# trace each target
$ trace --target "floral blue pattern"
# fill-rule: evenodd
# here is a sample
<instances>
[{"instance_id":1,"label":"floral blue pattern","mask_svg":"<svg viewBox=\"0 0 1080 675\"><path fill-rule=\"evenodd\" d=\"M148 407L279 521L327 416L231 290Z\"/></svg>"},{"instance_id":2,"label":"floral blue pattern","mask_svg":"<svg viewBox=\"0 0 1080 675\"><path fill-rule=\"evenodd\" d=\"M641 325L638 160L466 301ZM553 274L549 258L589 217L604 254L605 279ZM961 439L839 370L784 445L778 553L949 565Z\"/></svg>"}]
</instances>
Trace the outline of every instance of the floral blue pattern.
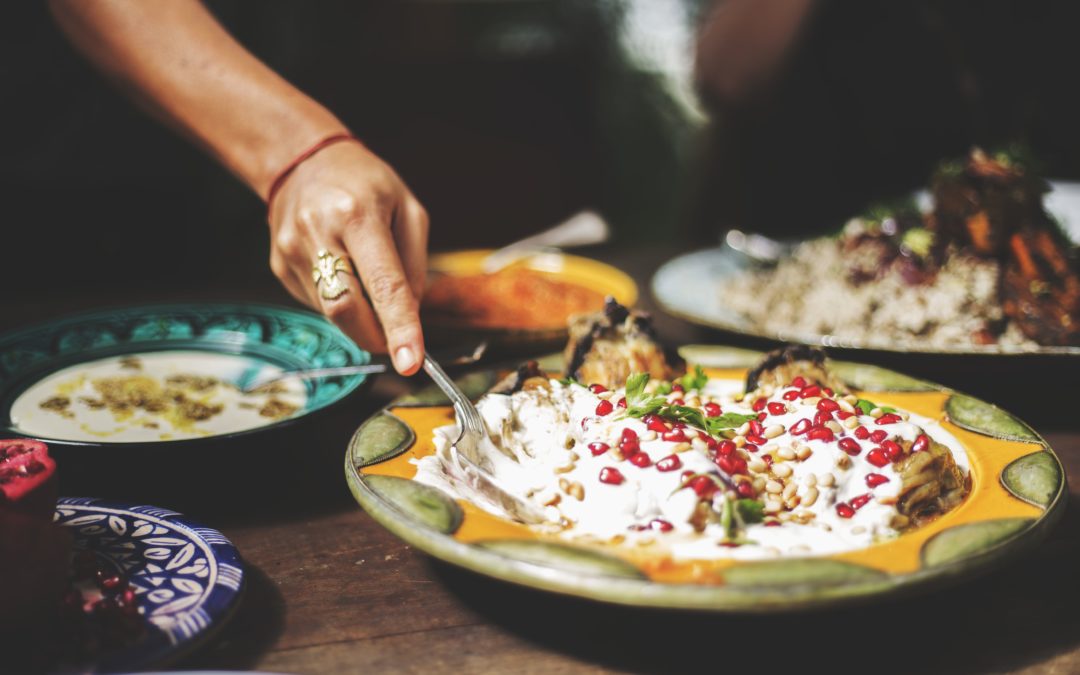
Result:
<instances>
[{"instance_id":1,"label":"floral blue pattern","mask_svg":"<svg viewBox=\"0 0 1080 675\"><path fill-rule=\"evenodd\" d=\"M125 573L138 599L139 610L152 629L127 650L111 656L106 670L134 670L176 656L176 652L189 650L214 627L227 619L238 602L244 582L243 564L236 549L220 532L192 523L173 511L142 505L122 505L91 498L60 498L53 518L59 524L72 530L75 551L90 550L95 552L100 563Z\"/></svg>"}]
</instances>

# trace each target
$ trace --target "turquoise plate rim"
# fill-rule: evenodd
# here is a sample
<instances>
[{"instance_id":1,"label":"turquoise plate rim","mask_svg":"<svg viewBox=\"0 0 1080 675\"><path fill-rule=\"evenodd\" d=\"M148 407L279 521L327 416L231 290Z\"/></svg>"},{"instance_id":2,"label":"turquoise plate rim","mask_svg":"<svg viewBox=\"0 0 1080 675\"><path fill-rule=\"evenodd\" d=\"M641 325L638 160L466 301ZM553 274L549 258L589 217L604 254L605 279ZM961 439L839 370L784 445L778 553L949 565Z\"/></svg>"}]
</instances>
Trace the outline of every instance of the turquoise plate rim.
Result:
<instances>
[{"instance_id":1,"label":"turquoise plate rim","mask_svg":"<svg viewBox=\"0 0 1080 675\"><path fill-rule=\"evenodd\" d=\"M34 382L51 372L86 361L129 353L142 353L179 350L250 355L280 365L308 366L306 358L261 340L245 339L217 339L203 335L171 339L156 338L88 348L64 355L52 353L31 366L9 370L3 362L3 356L19 344L37 337L55 336L61 332L95 320L129 320L161 314L185 315L207 317L246 314L307 326L321 333L346 355L347 362L340 365L363 365L371 362L371 354L359 347L324 316L311 311L264 303L214 302L210 303L167 303L97 308L79 312L4 333L0 337L0 432L25 437L32 436L11 423L10 406L18 395ZM191 439L137 442L82 441L38 436L33 437L61 447L90 447L131 448L162 445L175 448L207 444L277 430L300 423L314 414L338 404L371 380L370 375L357 374L328 378L340 381L340 388L326 399L310 404L299 414L255 428ZM309 392L321 379L309 383Z\"/></svg>"}]
</instances>

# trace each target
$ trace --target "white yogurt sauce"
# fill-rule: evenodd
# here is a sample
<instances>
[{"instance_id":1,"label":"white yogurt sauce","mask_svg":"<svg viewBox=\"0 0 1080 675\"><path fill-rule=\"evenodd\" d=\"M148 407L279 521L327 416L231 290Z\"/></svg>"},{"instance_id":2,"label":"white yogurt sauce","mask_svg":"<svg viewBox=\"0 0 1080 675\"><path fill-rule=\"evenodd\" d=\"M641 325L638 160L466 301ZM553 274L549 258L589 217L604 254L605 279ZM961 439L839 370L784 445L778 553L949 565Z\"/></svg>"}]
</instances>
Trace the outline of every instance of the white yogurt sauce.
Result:
<instances>
[{"instance_id":1,"label":"white yogurt sauce","mask_svg":"<svg viewBox=\"0 0 1080 675\"><path fill-rule=\"evenodd\" d=\"M795 483L800 500L807 500L812 483L819 494L813 504L795 507L808 522L787 521L777 526L750 524L742 534L753 543L733 547L719 545L725 534L719 524L711 523L698 533L689 521L700 498L689 488L679 489L685 472L706 473L717 469L701 440L693 443L691 449L676 453L677 443L654 438L642 420L625 417L618 408L604 417L596 414L602 397L579 385L564 385L552 379L550 389L538 388L509 395L488 394L477 404L492 439L482 449L489 468L504 488L546 511L552 530L569 539L584 537L606 540L621 534L631 543L653 540L677 559L759 558L837 553L861 548L898 534L891 524L898 513L893 504L902 484L891 463L875 467L866 457L880 443L859 439L859 454L851 457L833 442L783 434L766 442L751 458L768 453L792 470L786 481ZM450 443L457 436L454 425L435 429L436 454L417 460L417 480L444 490L505 518L508 514L472 486L457 478ZM965 473L970 469L962 445L935 420L911 414L909 420L879 426L870 415L855 415L868 431L887 430L889 437L913 441L921 432L948 447ZM588 446L597 441L615 448L624 429L634 429L640 440L640 451L648 454L653 464L644 468L618 458L611 449L595 457ZM730 380L712 380L701 395L720 403L724 412L752 414L750 406L734 401L743 383ZM794 410L768 416L762 426L783 425L787 429L804 417L813 420L816 407L797 399L789 404ZM836 505L868 493L872 497L850 518L840 517ZM780 448L792 448L792 444L809 446L813 454L803 459L782 460L776 455ZM616 468L626 479L618 486L600 481L604 468ZM672 471L659 471L655 463L674 454L682 466ZM671 531L633 530L660 518L672 526ZM872 489L865 481L870 472L888 480ZM579 483L584 497L579 501L565 487ZM750 475L774 478L770 468ZM780 389L768 400L779 402L786 389ZM830 488L820 477L831 473L834 483ZM610 396L612 403L624 396L621 390ZM842 456L847 468L838 468L837 459ZM846 428L840 436L854 437Z\"/></svg>"},{"instance_id":2,"label":"white yogurt sauce","mask_svg":"<svg viewBox=\"0 0 1080 675\"><path fill-rule=\"evenodd\" d=\"M131 415L118 415L106 408L95 409L82 403L80 399L101 399L93 381L103 378L145 375L163 384L170 375L188 375L212 377L225 382L234 381L251 366L259 367L258 377L284 372L281 368L237 355L192 351L165 351L132 355L138 361L139 369L124 366L124 359L116 357L79 364L53 373L28 388L15 400L10 413L14 427L29 435L65 440L99 442L104 441L121 443L180 440L236 432L267 425L280 419L261 415L260 410L272 396L268 394L243 394L233 387L217 385L205 391L190 395L191 399L210 405L222 405L222 410L208 419L176 425L167 416L137 409ZM273 394L273 398L303 411L306 401L306 392L303 384L295 379L281 382L282 393ZM65 414L41 408L43 401L62 395L72 401Z\"/></svg>"}]
</instances>

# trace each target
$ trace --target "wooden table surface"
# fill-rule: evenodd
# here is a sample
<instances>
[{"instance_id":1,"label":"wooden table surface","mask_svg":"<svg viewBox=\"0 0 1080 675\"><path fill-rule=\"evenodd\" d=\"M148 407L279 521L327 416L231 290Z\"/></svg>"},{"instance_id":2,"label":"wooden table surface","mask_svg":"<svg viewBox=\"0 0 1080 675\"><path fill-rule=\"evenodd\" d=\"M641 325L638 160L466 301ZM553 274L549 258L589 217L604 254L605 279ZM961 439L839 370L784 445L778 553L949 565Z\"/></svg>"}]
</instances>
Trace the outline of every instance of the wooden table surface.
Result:
<instances>
[{"instance_id":1,"label":"wooden table surface","mask_svg":"<svg viewBox=\"0 0 1080 675\"><path fill-rule=\"evenodd\" d=\"M996 573L930 594L844 610L755 617L619 608L532 591L477 576L436 561L392 536L358 508L346 487L342 466L347 436L366 416L409 385L396 377L382 377L375 387L323 424L306 447L266 448L268 460L310 468L297 482L265 484L257 472L237 478L233 508L196 509L199 520L224 532L241 551L247 566L247 589L236 615L211 641L174 667L188 669L246 669L292 673L365 672L694 672L705 667L714 672L886 672L909 673L1024 672L1079 673L1080 667L1080 496L1075 493L1064 518L1046 544ZM172 300L144 289L135 292L32 299L10 304L0 328L15 327L74 308L143 300ZM1080 471L1080 415L1034 422L1063 460L1070 476ZM600 252L644 283L667 252L615 250ZM700 341L716 337L662 316L659 321L662 336L671 342ZM234 289L230 299L282 299L275 289ZM1030 394L1077 398L1043 383L1034 384ZM221 294L188 292L184 297L210 299ZM981 395L980 380L963 388Z\"/></svg>"}]
</instances>

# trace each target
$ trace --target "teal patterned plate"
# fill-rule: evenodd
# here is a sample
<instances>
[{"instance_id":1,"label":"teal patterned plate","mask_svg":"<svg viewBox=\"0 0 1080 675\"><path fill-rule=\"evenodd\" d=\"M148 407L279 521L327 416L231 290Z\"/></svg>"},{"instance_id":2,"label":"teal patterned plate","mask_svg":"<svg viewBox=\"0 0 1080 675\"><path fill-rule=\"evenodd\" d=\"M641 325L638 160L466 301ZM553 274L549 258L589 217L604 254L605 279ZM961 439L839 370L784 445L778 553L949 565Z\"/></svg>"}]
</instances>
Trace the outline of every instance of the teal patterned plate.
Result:
<instances>
[{"instance_id":1,"label":"teal patterned plate","mask_svg":"<svg viewBox=\"0 0 1080 675\"><path fill-rule=\"evenodd\" d=\"M184 445L277 429L340 401L364 383L366 375L350 375L291 382L288 391L249 400L223 386L210 392L224 400L224 410L209 417L204 426L182 426L164 413L159 421L144 407L135 406L131 420L100 404L108 398L92 384L99 374L138 375L145 362L148 374L165 378L164 372L184 372L189 363L204 367L193 374L210 375L222 381L235 381L246 369L289 370L368 364L370 356L324 318L313 313L263 305L210 304L136 307L81 314L0 336L0 428L11 434L38 437L52 444L78 446L132 446L165 441ZM219 399L197 392L189 395L197 404L218 405ZM62 399L53 410L40 404L50 396ZM116 434L102 433L100 426L115 422ZM263 408L269 401L286 412ZM240 424L228 419L246 415Z\"/></svg>"}]
</instances>

